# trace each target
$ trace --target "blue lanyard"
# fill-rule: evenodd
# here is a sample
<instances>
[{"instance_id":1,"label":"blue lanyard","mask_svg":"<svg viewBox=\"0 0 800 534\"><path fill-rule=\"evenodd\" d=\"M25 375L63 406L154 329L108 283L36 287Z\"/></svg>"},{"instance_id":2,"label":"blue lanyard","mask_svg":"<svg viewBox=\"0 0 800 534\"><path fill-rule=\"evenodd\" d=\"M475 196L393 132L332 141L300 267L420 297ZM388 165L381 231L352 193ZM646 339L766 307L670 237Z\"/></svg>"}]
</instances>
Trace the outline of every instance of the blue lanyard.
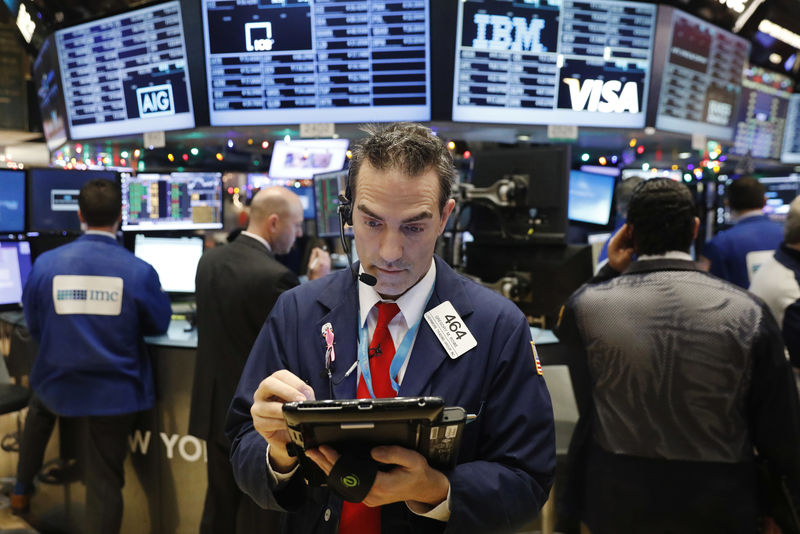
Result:
<instances>
[{"instance_id":1,"label":"blue lanyard","mask_svg":"<svg viewBox=\"0 0 800 534\"><path fill-rule=\"evenodd\" d=\"M399 391L399 385L395 379L410 354L411 345L424 315L424 310L423 313L415 324L409 328L397 349L390 365L390 378L392 387L397 394ZM359 336L358 359L359 368L368 390L371 397L375 398L372 385L368 354L369 344L369 334L366 322L362 323L359 310L358 316L359 322ZM428 302L432 295L433 291L433 286L426 299L425 308L427 307Z\"/></svg>"}]
</instances>

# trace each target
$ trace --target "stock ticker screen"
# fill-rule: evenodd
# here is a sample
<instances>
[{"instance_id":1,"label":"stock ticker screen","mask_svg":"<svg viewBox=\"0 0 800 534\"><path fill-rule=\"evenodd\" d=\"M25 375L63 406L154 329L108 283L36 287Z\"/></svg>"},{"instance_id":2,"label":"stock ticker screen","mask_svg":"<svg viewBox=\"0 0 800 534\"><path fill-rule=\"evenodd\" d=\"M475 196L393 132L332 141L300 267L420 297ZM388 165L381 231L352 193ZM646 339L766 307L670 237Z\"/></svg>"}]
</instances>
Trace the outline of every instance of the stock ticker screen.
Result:
<instances>
[{"instance_id":1,"label":"stock ticker screen","mask_svg":"<svg viewBox=\"0 0 800 534\"><path fill-rule=\"evenodd\" d=\"M212 125L273 124L312 122L348 122L410 120L430 120L430 62L428 18L429 0L344 1L328 0L286 0L279 2L257 2L249 0L203 0L203 12L210 119Z\"/></svg>"},{"instance_id":2,"label":"stock ticker screen","mask_svg":"<svg viewBox=\"0 0 800 534\"><path fill-rule=\"evenodd\" d=\"M621 1L578 1L536 0L528 2L505 0L464 0L459 3L453 102L453 121L572 125L639 128L644 126L652 46L657 19L655 5Z\"/></svg>"},{"instance_id":3,"label":"stock ticker screen","mask_svg":"<svg viewBox=\"0 0 800 534\"><path fill-rule=\"evenodd\" d=\"M698 18L673 8L661 6L659 12L659 31L653 68L663 73L655 119L655 128L683 133L692 132L724 140L732 140L737 116L737 105L740 98L743 70L751 47L748 41Z\"/></svg>"},{"instance_id":4,"label":"stock ticker screen","mask_svg":"<svg viewBox=\"0 0 800 534\"><path fill-rule=\"evenodd\" d=\"M789 103L794 83L789 76L769 71L757 66L748 66L745 71L742 81L742 94L732 153L742 155L750 153L752 157L776 159L780 158Z\"/></svg>"},{"instance_id":5,"label":"stock ticker screen","mask_svg":"<svg viewBox=\"0 0 800 534\"><path fill-rule=\"evenodd\" d=\"M186 50L179 1L174 1L137 10L57 31L56 39L66 103L71 138L81 139L140 133L148 131L191 128L195 126L186 61Z\"/></svg>"},{"instance_id":6,"label":"stock ticker screen","mask_svg":"<svg viewBox=\"0 0 800 534\"><path fill-rule=\"evenodd\" d=\"M135 176L125 173L121 177L123 208L122 229L140 231L205 229L222 229L222 184L221 173L185 172L176 172L168 174L141 173Z\"/></svg>"}]
</instances>

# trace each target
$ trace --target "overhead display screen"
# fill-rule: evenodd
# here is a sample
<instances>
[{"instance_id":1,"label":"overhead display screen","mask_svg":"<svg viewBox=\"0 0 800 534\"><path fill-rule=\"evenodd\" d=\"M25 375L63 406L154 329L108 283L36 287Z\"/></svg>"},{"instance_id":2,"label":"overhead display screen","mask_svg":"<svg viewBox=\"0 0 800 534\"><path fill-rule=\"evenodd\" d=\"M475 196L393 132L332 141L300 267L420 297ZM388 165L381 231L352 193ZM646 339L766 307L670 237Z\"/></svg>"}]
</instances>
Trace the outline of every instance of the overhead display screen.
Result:
<instances>
[{"instance_id":1,"label":"overhead display screen","mask_svg":"<svg viewBox=\"0 0 800 534\"><path fill-rule=\"evenodd\" d=\"M429 0L344 1L326 0L280 0L269 2L245 0L203 0L203 14L210 121L212 125L240 125L326 122L346 122L412 120L430 120Z\"/></svg>"},{"instance_id":2,"label":"overhead display screen","mask_svg":"<svg viewBox=\"0 0 800 534\"><path fill-rule=\"evenodd\" d=\"M187 129L195 126L186 60L186 50L179 1L174 1L145 8L83 24L55 32L57 44L71 137L77 139L136 134L149 131Z\"/></svg>"},{"instance_id":3,"label":"overhead display screen","mask_svg":"<svg viewBox=\"0 0 800 534\"><path fill-rule=\"evenodd\" d=\"M796 164L800 163L800 94L793 94L790 99L787 115L781 160L782 162Z\"/></svg>"},{"instance_id":4,"label":"overhead display screen","mask_svg":"<svg viewBox=\"0 0 800 534\"><path fill-rule=\"evenodd\" d=\"M751 157L761 158L780 159L786 119L794 81L786 75L772 72L756 66L748 66L742 80L742 93L732 153L742 155L750 153Z\"/></svg>"},{"instance_id":5,"label":"overhead display screen","mask_svg":"<svg viewBox=\"0 0 800 534\"><path fill-rule=\"evenodd\" d=\"M45 39L33 65L33 77L36 88L44 135L48 149L52 151L66 143L68 138L65 104L54 37L52 35Z\"/></svg>"},{"instance_id":6,"label":"overhead display screen","mask_svg":"<svg viewBox=\"0 0 800 534\"><path fill-rule=\"evenodd\" d=\"M454 121L534 124L556 124L639 128L644 126L652 47L656 22L656 5L616 1L596 1L590 2L547 0L520 1L504 0L463 0L459 4L452 117Z\"/></svg>"},{"instance_id":7,"label":"overhead display screen","mask_svg":"<svg viewBox=\"0 0 800 534\"><path fill-rule=\"evenodd\" d=\"M743 70L751 47L748 41L698 18L670 7L660 6L653 67L654 71L663 73L660 87L654 88L651 102L655 117L655 128L682 133L696 133L723 140L732 140L737 116L737 106L740 97Z\"/></svg>"}]
</instances>

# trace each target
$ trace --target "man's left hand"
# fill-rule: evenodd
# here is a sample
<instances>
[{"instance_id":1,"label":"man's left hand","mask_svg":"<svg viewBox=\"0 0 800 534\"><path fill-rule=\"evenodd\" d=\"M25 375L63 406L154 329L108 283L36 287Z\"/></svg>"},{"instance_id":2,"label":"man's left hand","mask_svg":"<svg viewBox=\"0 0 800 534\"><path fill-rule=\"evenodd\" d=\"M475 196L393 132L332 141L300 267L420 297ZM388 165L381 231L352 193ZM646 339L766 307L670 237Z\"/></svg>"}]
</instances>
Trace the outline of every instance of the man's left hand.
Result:
<instances>
[{"instance_id":1,"label":"man's left hand","mask_svg":"<svg viewBox=\"0 0 800 534\"><path fill-rule=\"evenodd\" d=\"M397 446L380 446L372 449L371 454L372 458L380 463L391 464L396 466L389 471L378 471L375 482L362 503L372 507L403 501L423 503L433 507L439 505L447 498L450 483L444 474L430 466L424 456L415 451ZM328 475L339 457L338 452L330 446L322 445L315 449L306 451L306 455L313 461Z\"/></svg>"},{"instance_id":2,"label":"man's left hand","mask_svg":"<svg viewBox=\"0 0 800 534\"><path fill-rule=\"evenodd\" d=\"M325 250L318 247L313 248L309 258L307 271L309 280L320 278L330 273L331 267L331 258L329 253Z\"/></svg>"}]
</instances>

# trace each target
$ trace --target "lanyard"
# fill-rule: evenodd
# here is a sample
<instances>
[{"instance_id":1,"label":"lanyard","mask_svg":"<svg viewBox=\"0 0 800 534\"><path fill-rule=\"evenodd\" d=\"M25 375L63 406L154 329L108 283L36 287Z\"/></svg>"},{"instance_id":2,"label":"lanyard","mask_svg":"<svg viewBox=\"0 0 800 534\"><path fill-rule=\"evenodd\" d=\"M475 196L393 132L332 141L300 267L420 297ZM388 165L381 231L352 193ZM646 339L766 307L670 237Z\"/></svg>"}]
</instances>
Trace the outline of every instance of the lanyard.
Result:
<instances>
[{"instance_id":1,"label":"lanyard","mask_svg":"<svg viewBox=\"0 0 800 534\"><path fill-rule=\"evenodd\" d=\"M411 346L424 315L424 310L423 313L415 324L409 328L397 349L390 365L390 378L392 387L397 394L399 391L399 385L395 379L408 357L410 352ZM369 334L366 322L361 323L360 310L358 317L360 326L359 331L358 364L361 373L371 397L375 398L372 385L368 354L369 344ZM427 307L428 302L432 295L433 291L433 286L426 299L425 307Z\"/></svg>"}]
</instances>

